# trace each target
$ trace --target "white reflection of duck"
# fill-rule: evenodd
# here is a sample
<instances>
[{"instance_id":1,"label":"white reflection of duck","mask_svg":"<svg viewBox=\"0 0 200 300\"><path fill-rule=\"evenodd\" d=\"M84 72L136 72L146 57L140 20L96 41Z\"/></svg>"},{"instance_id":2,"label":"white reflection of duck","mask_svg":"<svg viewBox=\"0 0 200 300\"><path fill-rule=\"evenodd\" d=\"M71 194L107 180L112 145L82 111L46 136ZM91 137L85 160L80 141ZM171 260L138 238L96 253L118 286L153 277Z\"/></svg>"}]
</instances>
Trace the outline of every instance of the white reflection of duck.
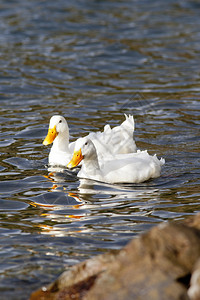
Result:
<instances>
[{"instance_id":1,"label":"white reflection of duck","mask_svg":"<svg viewBox=\"0 0 200 300\"><path fill-rule=\"evenodd\" d=\"M97 153L100 159L106 156L114 155L120 153L127 153L136 152L136 147L135 142L133 139L134 125L134 121L133 116L129 116L125 115L125 121L119 126L112 128L108 125L104 125L104 131L100 132L90 133L88 136L93 142L95 145ZM50 120L48 133L42 144L46 145L53 144L49 154L49 165L53 165L66 166L72 158L75 142L69 143L69 130L67 122L64 117L58 115L53 115Z\"/></svg>"},{"instance_id":2,"label":"white reflection of duck","mask_svg":"<svg viewBox=\"0 0 200 300\"><path fill-rule=\"evenodd\" d=\"M166 162L161 157L160 161L155 155L151 156L145 151L137 151L137 153L124 154L115 156L111 159L104 162L104 165L101 161L101 167L99 164L97 152L93 143L88 137L78 139L75 146L73 158L67 166L67 167L72 168L78 165L83 160L81 169L78 174L78 177L82 178L86 178L98 181L109 183L138 183L143 182L151 178L155 178L160 176L161 166Z\"/></svg>"}]
</instances>

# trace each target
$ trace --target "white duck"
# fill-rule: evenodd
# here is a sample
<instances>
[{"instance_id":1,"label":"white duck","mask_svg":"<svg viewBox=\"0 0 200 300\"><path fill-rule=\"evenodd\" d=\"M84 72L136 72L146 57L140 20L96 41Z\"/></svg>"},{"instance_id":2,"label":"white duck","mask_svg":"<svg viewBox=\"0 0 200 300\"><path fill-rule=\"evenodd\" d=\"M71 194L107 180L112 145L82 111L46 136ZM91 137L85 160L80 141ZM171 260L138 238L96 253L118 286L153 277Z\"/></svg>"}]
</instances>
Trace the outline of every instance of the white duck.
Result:
<instances>
[{"instance_id":1,"label":"white duck","mask_svg":"<svg viewBox=\"0 0 200 300\"><path fill-rule=\"evenodd\" d=\"M137 153L134 153L117 155L117 157L106 161L100 166L98 159L97 153L94 144L88 137L77 139L74 151L73 157L67 166L68 168L72 168L78 165L82 160L82 165L81 169L78 174L78 177L85 178L108 183L140 183L145 181L151 178L155 178L160 176L161 170L161 166L166 162L161 157L160 161L156 156L157 155L151 156L146 151L142 151L138 150Z\"/></svg>"},{"instance_id":2,"label":"white duck","mask_svg":"<svg viewBox=\"0 0 200 300\"><path fill-rule=\"evenodd\" d=\"M48 161L49 165L51 165L66 166L67 164L70 160L71 159L75 143L74 142L69 144L69 130L67 122L64 117L57 115L51 117L49 124L48 134L47 135L43 142L43 145L48 145L52 143L54 143L53 144L50 151Z\"/></svg>"},{"instance_id":3,"label":"white duck","mask_svg":"<svg viewBox=\"0 0 200 300\"><path fill-rule=\"evenodd\" d=\"M136 145L133 139L134 125L134 121L133 116L129 116L125 115L125 120L122 124L111 129L109 125L104 125L104 131L102 132L91 133L88 135L95 145L99 159L122 153L136 152ZM50 120L48 133L46 137L43 142L44 146L53 143L52 147L49 154L49 165L54 166L58 165L61 166L66 166L72 158L75 142L69 143L69 130L67 122L63 116L57 115L53 115Z\"/></svg>"}]
</instances>

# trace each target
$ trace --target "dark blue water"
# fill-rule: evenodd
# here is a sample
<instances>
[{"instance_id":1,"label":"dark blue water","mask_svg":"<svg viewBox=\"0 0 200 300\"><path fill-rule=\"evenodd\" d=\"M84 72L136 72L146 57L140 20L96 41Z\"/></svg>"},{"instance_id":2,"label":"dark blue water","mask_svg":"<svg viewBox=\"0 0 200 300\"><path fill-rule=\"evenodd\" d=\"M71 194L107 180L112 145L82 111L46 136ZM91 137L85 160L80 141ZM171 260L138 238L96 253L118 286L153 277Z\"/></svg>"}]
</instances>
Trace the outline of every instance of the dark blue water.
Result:
<instances>
[{"instance_id":1,"label":"dark blue water","mask_svg":"<svg viewBox=\"0 0 200 300\"><path fill-rule=\"evenodd\" d=\"M198 212L200 203L199 156L200 110L200 32L200 1L138 1L134 0L116 1L63 1L16 1L1 1L0 10L0 192L0 299L27 299L33 290L53 280L66 268L92 256L122 247L131 239L163 221L183 219ZM120 124L124 119L123 113L133 114L136 122L135 139L138 147L164 158L166 162L161 177L142 184L112 185L91 182L86 182L84 187L79 187L80 181L73 175L67 172L54 174L49 173L46 167L48 154L50 147L43 147L42 142L47 133L49 118L56 113L65 116L69 124L71 141L92 131L102 130L106 123L112 126Z\"/></svg>"}]
</instances>

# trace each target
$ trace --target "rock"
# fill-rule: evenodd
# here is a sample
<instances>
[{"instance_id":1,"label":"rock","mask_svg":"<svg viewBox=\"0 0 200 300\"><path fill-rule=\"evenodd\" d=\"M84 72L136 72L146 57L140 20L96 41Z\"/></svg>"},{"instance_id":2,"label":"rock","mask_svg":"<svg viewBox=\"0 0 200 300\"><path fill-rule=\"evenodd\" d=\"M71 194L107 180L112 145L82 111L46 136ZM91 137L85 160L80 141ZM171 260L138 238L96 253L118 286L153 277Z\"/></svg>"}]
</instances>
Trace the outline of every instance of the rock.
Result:
<instances>
[{"instance_id":1,"label":"rock","mask_svg":"<svg viewBox=\"0 0 200 300\"><path fill-rule=\"evenodd\" d=\"M195 265L194 270L193 270L190 282L190 287L188 291L188 294L191 300L200 300L200 258Z\"/></svg>"},{"instance_id":2,"label":"rock","mask_svg":"<svg viewBox=\"0 0 200 300\"><path fill-rule=\"evenodd\" d=\"M65 272L52 284L33 293L30 298L32 300L62 300L66 300L70 299L79 300L119 300L136 299L161 300L190 299L195 300L200 299L198 286L200 278L200 263L197 263L200 258L200 214L184 223L163 223L158 226L153 228L148 232L133 240L125 247L121 250L109 252L90 259L74 266L70 270ZM191 277L191 285L189 289L190 281Z\"/></svg>"}]
</instances>

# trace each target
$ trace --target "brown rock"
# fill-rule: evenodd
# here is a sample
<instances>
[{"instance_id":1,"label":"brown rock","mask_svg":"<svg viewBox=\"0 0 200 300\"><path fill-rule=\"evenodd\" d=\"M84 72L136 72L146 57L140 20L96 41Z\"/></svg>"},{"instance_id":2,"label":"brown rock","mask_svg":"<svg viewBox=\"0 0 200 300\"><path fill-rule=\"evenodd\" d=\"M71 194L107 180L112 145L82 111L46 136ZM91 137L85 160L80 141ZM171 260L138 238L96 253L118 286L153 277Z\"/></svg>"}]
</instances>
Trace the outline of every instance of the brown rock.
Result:
<instances>
[{"instance_id":1,"label":"brown rock","mask_svg":"<svg viewBox=\"0 0 200 300\"><path fill-rule=\"evenodd\" d=\"M188 294L191 300L200 300L200 258L195 265L192 274L190 282L190 287L188 291Z\"/></svg>"},{"instance_id":2,"label":"brown rock","mask_svg":"<svg viewBox=\"0 0 200 300\"><path fill-rule=\"evenodd\" d=\"M109 300L146 299L150 300L163 299L161 300L190 299L187 292L192 272L196 263L200 257L200 230L197 229L200 223L200 215L197 215L188 225L179 223L164 223L152 229L148 232L133 240L125 247L121 250L107 253L93 258L74 266L68 271L64 272L58 279L44 290L39 290L31 295L31 300L40 299L59 300L57 299ZM192 228L193 224L196 228ZM197 297L192 300L197 300Z\"/></svg>"}]
</instances>

